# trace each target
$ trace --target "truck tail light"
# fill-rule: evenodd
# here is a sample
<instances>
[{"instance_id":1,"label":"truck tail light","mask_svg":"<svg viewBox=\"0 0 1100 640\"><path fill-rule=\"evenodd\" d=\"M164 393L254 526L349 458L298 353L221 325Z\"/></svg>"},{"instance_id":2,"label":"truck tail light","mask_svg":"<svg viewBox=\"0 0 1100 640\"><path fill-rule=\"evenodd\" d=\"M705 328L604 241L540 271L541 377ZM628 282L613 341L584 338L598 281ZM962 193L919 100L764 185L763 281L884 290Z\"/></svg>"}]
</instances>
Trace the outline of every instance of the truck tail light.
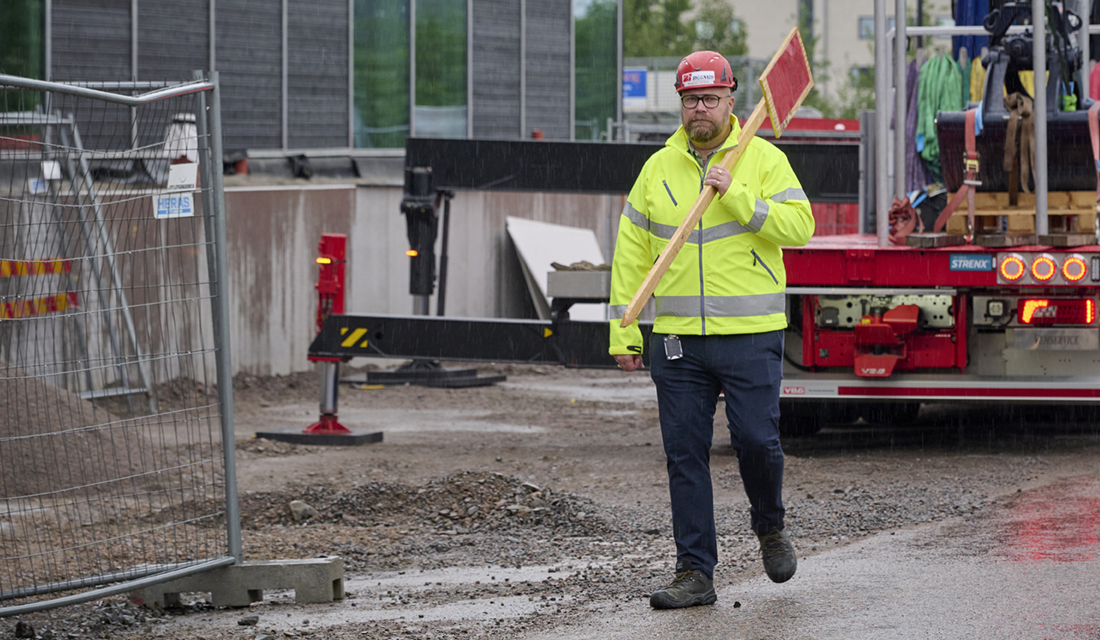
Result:
<instances>
[{"instance_id":1,"label":"truck tail light","mask_svg":"<svg viewBox=\"0 0 1100 640\"><path fill-rule=\"evenodd\" d=\"M1067 281L1073 282L1077 282L1081 280L1086 276L1088 269L1087 265L1082 257L1076 256L1071 256L1063 263L1062 270L1062 274Z\"/></svg>"},{"instance_id":2,"label":"truck tail light","mask_svg":"<svg viewBox=\"0 0 1100 640\"><path fill-rule=\"evenodd\" d=\"M1002 259L999 269L1001 275L1005 280L1012 281L1016 281L1023 277L1027 270L1025 263L1020 257L1011 255Z\"/></svg>"},{"instance_id":3,"label":"truck tail light","mask_svg":"<svg viewBox=\"0 0 1100 640\"><path fill-rule=\"evenodd\" d=\"M1021 324L1034 325L1073 324L1093 324L1096 319L1097 309L1095 300L1090 298L1082 299L1047 299L1025 298L1018 301L1017 317Z\"/></svg>"},{"instance_id":4,"label":"truck tail light","mask_svg":"<svg viewBox=\"0 0 1100 640\"><path fill-rule=\"evenodd\" d=\"M1037 280L1043 282L1048 281L1054 277L1058 271L1057 264L1050 258L1046 256L1040 256L1034 259L1031 266L1031 274Z\"/></svg>"}]
</instances>

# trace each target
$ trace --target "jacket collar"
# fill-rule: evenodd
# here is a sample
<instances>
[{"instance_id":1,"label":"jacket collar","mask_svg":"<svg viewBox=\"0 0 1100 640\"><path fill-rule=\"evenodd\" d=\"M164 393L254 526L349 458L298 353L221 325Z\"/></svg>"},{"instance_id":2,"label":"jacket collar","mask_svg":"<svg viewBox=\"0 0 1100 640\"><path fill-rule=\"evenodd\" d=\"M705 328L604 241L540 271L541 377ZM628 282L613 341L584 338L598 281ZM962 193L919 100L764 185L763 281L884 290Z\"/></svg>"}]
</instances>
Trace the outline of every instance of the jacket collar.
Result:
<instances>
[{"instance_id":1,"label":"jacket collar","mask_svg":"<svg viewBox=\"0 0 1100 640\"><path fill-rule=\"evenodd\" d=\"M690 157L693 157L689 146L689 140L682 124L671 137L667 139L665 145L678 150ZM731 115L730 119L731 125L731 129L727 137L723 142L715 151L719 152L727 150L736 146L741 130L739 123L735 115Z\"/></svg>"}]
</instances>

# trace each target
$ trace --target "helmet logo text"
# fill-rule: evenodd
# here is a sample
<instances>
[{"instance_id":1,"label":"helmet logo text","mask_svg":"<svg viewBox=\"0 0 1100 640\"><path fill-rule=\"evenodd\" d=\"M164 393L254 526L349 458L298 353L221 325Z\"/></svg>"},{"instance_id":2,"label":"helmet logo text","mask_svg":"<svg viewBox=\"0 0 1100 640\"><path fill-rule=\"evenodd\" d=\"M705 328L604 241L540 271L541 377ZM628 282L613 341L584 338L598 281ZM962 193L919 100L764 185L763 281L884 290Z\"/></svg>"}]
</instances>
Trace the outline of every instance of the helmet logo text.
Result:
<instances>
[{"instance_id":1,"label":"helmet logo text","mask_svg":"<svg viewBox=\"0 0 1100 640\"><path fill-rule=\"evenodd\" d=\"M684 73L682 77L682 83L684 87L689 87L703 85L709 85L715 83L715 75L713 71L707 70L703 71L697 71Z\"/></svg>"}]
</instances>

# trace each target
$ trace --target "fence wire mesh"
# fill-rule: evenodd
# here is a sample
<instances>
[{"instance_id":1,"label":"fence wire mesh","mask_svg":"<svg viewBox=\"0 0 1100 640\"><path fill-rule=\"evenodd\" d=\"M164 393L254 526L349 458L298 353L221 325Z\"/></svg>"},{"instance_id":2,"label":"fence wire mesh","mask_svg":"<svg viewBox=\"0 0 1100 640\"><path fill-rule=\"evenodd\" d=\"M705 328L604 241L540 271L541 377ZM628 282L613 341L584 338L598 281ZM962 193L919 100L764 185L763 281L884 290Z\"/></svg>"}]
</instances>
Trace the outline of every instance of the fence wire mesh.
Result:
<instances>
[{"instance_id":1,"label":"fence wire mesh","mask_svg":"<svg viewBox=\"0 0 1100 640\"><path fill-rule=\"evenodd\" d=\"M59 92L0 87L0 616L31 603L50 601L61 591L83 590L178 569L227 556L227 466L222 440L223 403L219 402L216 358L219 345L214 316L215 232L210 203L218 181L188 178L199 166L221 168L214 160L203 93L187 93L133 106Z\"/></svg>"}]
</instances>

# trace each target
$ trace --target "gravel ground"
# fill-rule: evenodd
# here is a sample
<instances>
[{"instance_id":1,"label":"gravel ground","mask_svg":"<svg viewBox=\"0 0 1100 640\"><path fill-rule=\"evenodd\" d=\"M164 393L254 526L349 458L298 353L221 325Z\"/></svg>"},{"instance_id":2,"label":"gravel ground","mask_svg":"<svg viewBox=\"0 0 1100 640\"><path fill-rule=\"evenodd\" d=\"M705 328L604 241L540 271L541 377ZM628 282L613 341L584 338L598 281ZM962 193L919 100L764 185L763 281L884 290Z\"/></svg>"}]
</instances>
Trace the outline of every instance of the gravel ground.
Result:
<instances>
[{"instance_id":1,"label":"gravel ground","mask_svg":"<svg viewBox=\"0 0 1100 640\"><path fill-rule=\"evenodd\" d=\"M250 640L282 638L515 638L526 630L547 629L643 598L671 577L674 554L655 401L646 375L519 366L493 368L509 376L503 385L462 390L410 387L341 389L340 419L385 432L385 442L351 449L293 445L250 437L258 429L306 424L316 416L317 374L269 378L242 376L236 382L237 459L245 556L249 560L338 556L345 562L347 599L332 605L295 606L291 592L272 591L247 610L214 609L203 594L190 594L182 607L159 612L133 605L120 597L0 621L0 638L240 638ZM947 519L966 521L1017 492L1091 471L1100 442L1093 418L1042 411L1043 427L1034 414L987 409L925 409L917 426L865 425L828 429L814 437L788 439L785 494L788 528L802 557L881 532ZM720 417L712 457L720 551L717 585L733 585L762 572L734 455L723 439ZM289 506L295 500L308 504L312 515L299 519Z\"/></svg>"}]
</instances>

